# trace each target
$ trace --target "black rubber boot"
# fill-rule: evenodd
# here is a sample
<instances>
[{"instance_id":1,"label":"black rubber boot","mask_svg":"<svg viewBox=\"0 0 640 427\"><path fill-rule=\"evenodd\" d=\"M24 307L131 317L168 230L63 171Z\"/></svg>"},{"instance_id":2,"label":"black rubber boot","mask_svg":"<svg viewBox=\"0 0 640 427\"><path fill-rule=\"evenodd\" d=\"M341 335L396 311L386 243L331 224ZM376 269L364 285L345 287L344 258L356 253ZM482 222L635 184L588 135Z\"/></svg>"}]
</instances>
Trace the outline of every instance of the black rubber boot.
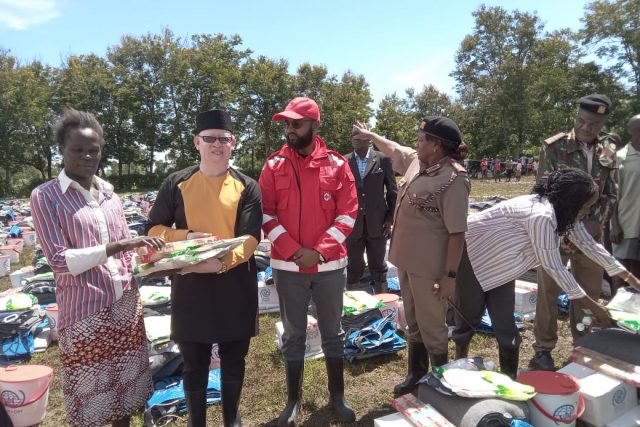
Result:
<instances>
[{"instance_id":1,"label":"black rubber boot","mask_svg":"<svg viewBox=\"0 0 640 427\"><path fill-rule=\"evenodd\" d=\"M330 397L329 404L332 408L338 422L343 423L354 422L356 418L353 409L346 403L344 395L344 383L343 362L343 358L326 358L326 365L328 377L328 388Z\"/></svg>"},{"instance_id":2,"label":"black rubber boot","mask_svg":"<svg viewBox=\"0 0 640 427\"><path fill-rule=\"evenodd\" d=\"M376 281L375 283L374 281L374 294L378 294L387 293L388 291L387 281L381 281L380 282Z\"/></svg>"},{"instance_id":3,"label":"black rubber boot","mask_svg":"<svg viewBox=\"0 0 640 427\"><path fill-rule=\"evenodd\" d=\"M296 427L296 419L301 407L302 384L304 367L304 360L301 361L286 361L285 364L287 385L288 399L287 404L278 419L278 427Z\"/></svg>"},{"instance_id":4,"label":"black rubber boot","mask_svg":"<svg viewBox=\"0 0 640 427\"><path fill-rule=\"evenodd\" d=\"M188 420L187 427L206 427L206 411L207 407L206 400L206 389L201 391L191 392L185 392L185 397L188 414Z\"/></svg>"},{"instance_id":5,"label":"black rubber boot","mask_svg":"<svg viewBox=\"0 0 640 427\"><path fill-rule=\"evenodd\" d=\"M468 342L463 344L460 344L456 342L455 345L455 358L456 360L468 357L469 349L470 344Z\"/></svg>"},{"instance_id":6,"label":"black rubber boot","mask_svg":"<svg viewBox=\"0 0 640 427\"><path fill-rule=\"evenodd\" d=\"M418 382L427 373L429 365L428 353L422 342L409 342L408 351L408 374L404 381L394 387L394 395L398 396L413 392Z\"/></svg>"},{"instance_id":7,"label":"black rubber boot","mask_svg":"<svg viewBox=\"0 0 640 427\"><path fill-rule=\"evenodd\" d=\"M499 346L499 358L500 368L501 372L507 375L512 379L516 379L517 375L519 359L519 347L516 347L515 349Z\"/></svg>"},{"instance_id":8,"label":"black rubber boot","mask_svg":"<svg viewBox=\"0 0 640 427\"><path fill-rule=\"evenodd\" d=\"M448 363L448 353L440 354L436 354L430 353L432 354L429 354L432 367L439 367L444 365Z\"/></svg>"},{"instance_id":9,"label":"black rubber boot","mask_svg":"<svg viewBox=\"0 0 640 427\"><path fill-rule=\"evenodd\" d=\"M241 427L242 425L238 410L243 384L242 382L227 382L223 381L221 384L222 400L222 406L224 427Z\"/></svg>"}]
</instances>

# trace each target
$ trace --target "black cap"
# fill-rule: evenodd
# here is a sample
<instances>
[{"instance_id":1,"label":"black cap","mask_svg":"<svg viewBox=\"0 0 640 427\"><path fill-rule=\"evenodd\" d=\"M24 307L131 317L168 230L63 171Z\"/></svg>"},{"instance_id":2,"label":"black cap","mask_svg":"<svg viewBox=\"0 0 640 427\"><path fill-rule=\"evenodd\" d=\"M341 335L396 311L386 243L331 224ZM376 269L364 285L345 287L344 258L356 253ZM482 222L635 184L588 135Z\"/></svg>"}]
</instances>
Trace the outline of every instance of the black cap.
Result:
<instances>
[{"instance_id":1,"label":"black cap","mask_svg":"<svg viewBox=\"0 0 640 427\"><path fill-rule=\"evenodd\" d=\"M440 139L446 141L459 145L462 141L462 133L454 121L446 117L440 116L428 116L422 118L419 128L427 134Z\"/></svg>"},{"instance_id":2,"label":"black cap","mask_svg":"<svg viewBox=\"0 0 640 427\"><path fill-rule=\"evenodd\" d=\"M232 131L232 127L231 118L228 112L221 110L210 110L205 112L199 113L196 119L196 126L195 133L197 134L206 129L222 129Z\"/></svg>"},{"instance_id":3,"label":"black cap","mask_svg":"<svg viewBox=\"0 0 640 427\"><path fill-rule=\"evenodd\" d=\"M605 95L599 94L593 94L581 98L578 100L579 108L596 114L603 115L608 115L610 111L611 104L611 100Z\"/></svg>"}]
</instances>

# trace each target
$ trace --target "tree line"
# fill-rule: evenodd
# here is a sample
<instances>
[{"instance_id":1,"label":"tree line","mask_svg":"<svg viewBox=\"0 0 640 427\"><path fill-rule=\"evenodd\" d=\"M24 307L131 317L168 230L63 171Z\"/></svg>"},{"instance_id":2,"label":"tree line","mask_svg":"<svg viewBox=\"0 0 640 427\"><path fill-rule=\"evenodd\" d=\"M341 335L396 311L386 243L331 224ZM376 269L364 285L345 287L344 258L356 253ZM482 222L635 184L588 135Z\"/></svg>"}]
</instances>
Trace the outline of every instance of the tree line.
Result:
<instances>
[{"instance_id":1,"label":"tree line","mask_svg":"<svg viewBox=\"0 0 640 427\"><path fill-rule=\"evenodd\" d=\"M154 187L166 174L198 161L192 141L196 113L216 107L231 110L238 144L233 163L255 177L268 155L282 145L283 129L270 118L295 96L310 96L320 104L322 118L320 133L333 149L346 154L350 149L351 124L357 119L371 122L377 132L406 145L414 144L417 120L424 115L448 115L460 125L473 159L498 154L505 156L537 155L542 139L571 127L579 97L592 93L606 93L614 102L608 130L620 133L625 141L624 124L627 118L640 112L640 0L594 1L586 6L579 31L562 29L547 33L542 18L535 13L481 5L473 14L476 23L454 54L455 68L451 74L456 83L454 97L426 82L420 92L412 89L387 95L373 108L370 88L364 76L348 71L338 77L324 66L305 63L290 73L288 60L269 58L242 47L241 36L198 34L185 39L175 36L170 29L137 37L126 35L103 56L92 54L67 56L59 68L36 61L21 63L10 51L0 48L0 196L27 194L36 183L56 176L56 150L51 141L51 125L66 106L94 113L103 125L107 142L100 169L121 188ZM164 160L156 160L158 153L165 153Z\"/></svg>"}]
</instances>

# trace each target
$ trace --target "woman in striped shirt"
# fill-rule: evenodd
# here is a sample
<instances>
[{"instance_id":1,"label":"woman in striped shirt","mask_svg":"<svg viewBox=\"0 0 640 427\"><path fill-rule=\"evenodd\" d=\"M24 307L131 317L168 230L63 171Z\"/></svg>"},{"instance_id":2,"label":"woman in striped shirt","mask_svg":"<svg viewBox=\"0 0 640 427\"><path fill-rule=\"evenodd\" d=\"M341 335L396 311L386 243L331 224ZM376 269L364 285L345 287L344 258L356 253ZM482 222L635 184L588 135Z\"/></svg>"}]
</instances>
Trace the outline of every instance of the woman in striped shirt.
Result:
<instances>
[{"instance_id":1,"label":"woman in striped shirt","mask_svg":"<svg viewBox=\"0 0 640 427\"><path fill-rule=\"evenodd\" d=\"M64 162L64 168L58 177L36 188L31 194L31 207L35 228L44 253L54 273L59 314L58 322L60 355L62 364L62 386L68 423L73 426L101 426L111 422L113 426L128 426L131 413L144 406L152 391L147 346L139 294L133 278L130 251L137 247L146 246L160 249L164 244L161 238L147 237L131 238L120 201L110 184L96 176L104 144L102 128L92 114L68 109L54 128L54 135Z\"/></svg>"},{"instance_id":2,"label":"woman in striped shirt","mask_svg":"<svg viewBox=\"0 0 640 427\"><path fill-rule=\"evenodd\" d=\"M639 280L629 272L599 244L595 242L580 220L586 215L599 196L598 187L589 175L577 169L563 169L552 173L546 183L535 184L534 194L513 198L469 217L465 251L458 271L456 289L456 325L453 335L456 346L456 358L467 357L469 344L486 306L499 344L500 370L514 378L517 373L520 339L513 315L515 300L515 280L530 269L542 266L567 294L573 303L590 310L603 325L610 326L611 320L606 309L588 296L568 271L562 261L559 250L561 240L566 237L591 259L599 264L612 276L617 275L636 288L640 288Z\"/></svg>"}]
</instances>

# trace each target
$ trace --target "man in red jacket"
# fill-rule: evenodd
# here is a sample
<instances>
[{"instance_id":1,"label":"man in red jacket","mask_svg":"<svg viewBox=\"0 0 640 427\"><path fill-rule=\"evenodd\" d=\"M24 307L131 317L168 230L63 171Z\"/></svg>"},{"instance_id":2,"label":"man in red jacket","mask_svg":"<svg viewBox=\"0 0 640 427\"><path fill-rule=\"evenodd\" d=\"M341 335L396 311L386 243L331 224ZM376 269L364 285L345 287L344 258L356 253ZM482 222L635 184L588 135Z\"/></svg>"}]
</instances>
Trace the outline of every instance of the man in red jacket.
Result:
<instances>
[{"instance_id":1,"label":"man in red jacket","mask_svg":"<svg viewBox=\"0 0 640 427\"><path fill-rule=\"evenodd\" d=\"M259 182L263 195L263 230L271 242L271 264L278 289L281 316L284 328L282 349L286 362L288 402L278 421L278 426L296 426L296 418L301 406L301 391L304 363L308 308L311 297L316 304L318 321L327 368L330 401L339 422L355 422L355 414L345 401L343 372L344 334L341 325L343 302L342 296L346 281L347 252L345 245L346 238L351 232L357 216L358 204L354 178L344 157L328 149L324 141L316 134L320 123L320 113L317 105L311 98L299 97L292 100L283 111L273 116L273 121L283 122L286 144L268 158L260 176Z\"/></svg>"}]
</instances>

